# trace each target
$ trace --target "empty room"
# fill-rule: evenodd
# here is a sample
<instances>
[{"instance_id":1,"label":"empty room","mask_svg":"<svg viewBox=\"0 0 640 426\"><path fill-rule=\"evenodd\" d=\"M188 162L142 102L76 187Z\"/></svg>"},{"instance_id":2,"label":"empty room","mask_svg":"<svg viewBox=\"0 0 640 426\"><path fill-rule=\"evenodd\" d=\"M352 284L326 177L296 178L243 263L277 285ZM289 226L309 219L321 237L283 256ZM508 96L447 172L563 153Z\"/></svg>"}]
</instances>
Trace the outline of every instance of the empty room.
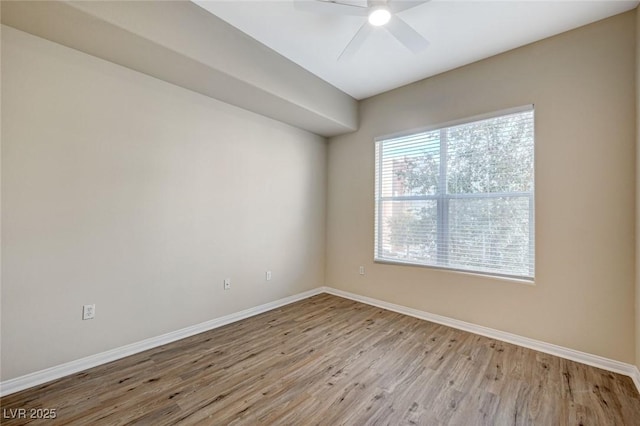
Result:
<instances>
[{"instance_id":1,"label":"empty room","mask_svg":"<svg viewBox=\"0 0 640 426\"><path fill-rule=\"evenodd\" d=\"M472 0L0 1L1 230L0 343L0 424L147 425L640 425L640 2L617 0L494 1Z\"/></svg>"}]
</instances>

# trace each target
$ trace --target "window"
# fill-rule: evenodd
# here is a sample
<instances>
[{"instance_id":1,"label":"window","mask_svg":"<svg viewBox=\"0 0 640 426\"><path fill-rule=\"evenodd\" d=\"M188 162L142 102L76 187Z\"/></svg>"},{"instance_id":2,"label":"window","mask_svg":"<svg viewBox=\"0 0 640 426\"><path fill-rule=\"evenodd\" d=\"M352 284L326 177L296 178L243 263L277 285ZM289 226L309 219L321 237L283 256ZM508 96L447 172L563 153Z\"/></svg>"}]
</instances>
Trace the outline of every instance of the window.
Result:
<instances>
[{"instance_id":1,"label":"window","mask_svg":"<svg viewBox=\"0 0 640 426\"><path fill-rule=\"evenodd\" d=\"M398 137L380 138L376 140L375 207L375 261L421 265L533 280L534 272L534 112L532 106L483 117Z\"/></svg>"}]
</instances>

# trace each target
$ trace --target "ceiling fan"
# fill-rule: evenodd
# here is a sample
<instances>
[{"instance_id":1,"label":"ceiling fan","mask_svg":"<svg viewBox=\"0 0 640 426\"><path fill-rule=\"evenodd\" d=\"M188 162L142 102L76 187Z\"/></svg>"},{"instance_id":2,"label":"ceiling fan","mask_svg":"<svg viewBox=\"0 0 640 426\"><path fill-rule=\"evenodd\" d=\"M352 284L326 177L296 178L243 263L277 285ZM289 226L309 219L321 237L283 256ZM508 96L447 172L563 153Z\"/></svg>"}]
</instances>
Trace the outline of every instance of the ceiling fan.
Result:
<instances>
[{"instance_id":1,"label":"ceiling fan","mask_svg":"<svg viewBox=\"0 0 640 426\"><path fill-rule=\"evenodd\" d=\"M429 47L429 42L396 14L424 3L430 0L414 0L410 1L390 0L366 0L366 7L362 1L360 5L354 4L354 0L294 0L294 5L296 9L313 13L359 16L368 18L346 46L338 58L339 61L352 58L376 27L384 28L408 49L414 53L418 53Z\"/></svg>"}]
</instances>

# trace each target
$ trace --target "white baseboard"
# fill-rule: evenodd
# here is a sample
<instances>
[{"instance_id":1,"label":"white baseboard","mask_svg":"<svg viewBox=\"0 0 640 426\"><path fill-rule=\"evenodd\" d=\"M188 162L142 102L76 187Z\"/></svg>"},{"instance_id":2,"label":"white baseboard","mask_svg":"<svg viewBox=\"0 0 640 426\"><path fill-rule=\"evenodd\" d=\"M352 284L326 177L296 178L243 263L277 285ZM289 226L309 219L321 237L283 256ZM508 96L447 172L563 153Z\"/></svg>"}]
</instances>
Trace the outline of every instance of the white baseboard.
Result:
<instances>
[{"instance_id":1,"label":"white baseboard","mask_svg":"<svg viewBox=\"0 0 640 426\"><path fill-rule=\"evenodd\" d=\"M426 312L352 293L324 286L323 291L327 293L414 317L502 341L592 366L631 377L640 393L640 372L636 366L622 362L536 340L478 325Z\"/></svg>"},{"instance_id":2,"label":"white baseboard","mask_svg":"<svg viewBox=\"0 0 640 426\"><path fill-rule=\"evenodd\" d=\"M179 330L66 363L5 381L0 383L0 396L4 396L131 355L235 322L322 293L327 293L447 326L542 352L631 377L636 387L640 393L640 371L636 366L618 361L497 330L435 314L328 287L319 287L315 289L251 308Z\"/></svg>"},{"instance_id":3,"label":"white baseboard","mask_svg":"<svg viewBox=\"0 0 640 426\"><path fill-rule=\"evenodd\" d=\"M631 375L630 373L630 376L639 392L640 392L640 371L637 366L632 366L633 371Z\"/></svg>"},{"instance_id":4,"label":"white baseboard","mask_svg":"<svg viewBox=\"0 0 640 426\"><path fill-rule=\"evenodd\" d=\"M12 379L0 382L0 396L4 396L100 365L191 336L235 322L322 293L325 290L321 287L274 301L185 328L93 355Z\"/></svg>"}]
</instances>

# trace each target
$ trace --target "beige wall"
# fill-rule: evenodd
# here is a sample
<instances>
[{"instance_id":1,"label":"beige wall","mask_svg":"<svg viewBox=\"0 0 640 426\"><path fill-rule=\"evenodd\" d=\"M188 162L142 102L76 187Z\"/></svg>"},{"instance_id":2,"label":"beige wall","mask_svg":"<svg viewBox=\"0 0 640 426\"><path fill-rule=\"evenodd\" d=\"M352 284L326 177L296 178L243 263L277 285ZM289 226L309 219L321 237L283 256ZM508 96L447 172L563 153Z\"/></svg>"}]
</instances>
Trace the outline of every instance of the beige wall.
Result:
<instances>
[{"instance_id":1,"label":"beige wall","mask_svg":"<svg viewBox=\"0 0 640 426\"><path fill-rule=\"evenodd\" d=\"M329 286L626 362L634 362L634 189L635 135L635 94L631 89L635 76L635 13L629 12L363 101L361 105L361 127L357 132L329 139L328 221L326 282ZM373 264L374 137L532 103L536 106L536 283L532 285L426 268ZM358 265L366 266L366 276L358 276Z\"/></svg>"},{"instance_id":2,"label":"beige wall","mask_svg":"<svg viewBox=\"0 0 640 426\"><path fill-rule=\"evenodd\" d=\"M178 329L320 286L324 283L324 260L326 169L326 144L325 139L7 27L2 27L2 55L2 381L14 377ZM81 305L96 303L96 320L81 321ZM222 279L232 278L232 290L222 291ZM263 272L273 270L273 280L266 283Z\"/></svg>"},{"instance_id":3,"label":"beige wall","mask_svg":"<svg viewBox=\"0 0 640 426\"><path fill-rule=\"evenodd\" d=\"M635 289L636 311L635 327L636 359L636 364L640 369L640 8L635 8L636 24L636 116L636 135L637 139L636 148L636 229L635 233L636 237L636 285Z\"/></svg>"}]
</instances>

